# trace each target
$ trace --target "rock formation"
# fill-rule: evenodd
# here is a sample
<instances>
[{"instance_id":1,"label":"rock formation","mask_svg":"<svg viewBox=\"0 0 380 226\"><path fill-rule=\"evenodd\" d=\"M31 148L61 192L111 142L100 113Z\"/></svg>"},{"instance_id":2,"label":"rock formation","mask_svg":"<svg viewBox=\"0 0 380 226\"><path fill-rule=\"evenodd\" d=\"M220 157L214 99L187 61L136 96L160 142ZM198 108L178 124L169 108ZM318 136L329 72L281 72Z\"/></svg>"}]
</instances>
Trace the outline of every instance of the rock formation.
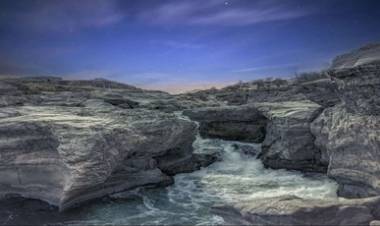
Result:
<instances>
[{"instance_id":1,"label":"rock formation","mask_svg":"<svg viewBox=\"0 0 380 226\"><path fill-rule=\"evenodd\" d=\"M210 156L193 155L192 146L196 133L196 124L175 115L144 109L141 105L141 100L157 99L168 94L151 92L144 92L136 88L102 80L70 82L48 78L25 78L21 79L5 79L1 85L3 106L0 110L0 197L19 195L23 197L43 200L64 210L80 203L109 194L141 186L152 185L166 185L172 183L171 176L177 173L193 171L209 164L216 159Z\"/></svg>"},{"instance_id":2,"label":"rock formation","mask_svg":"<svg viewBox=\"0 0 380 226\"><path fill-rule=\"evenodd\" d=\"M357 67L337 70L330 72L331 77L336 81L338 94L342 101L341 104L331 108L327 108L315 121L312 125L312 131L316 138L316 144L322 152L322 161L329 164L329 168L328 175L337 180L340 185L339 194L346 197L366 197L380 194L380 106L380 64L376 63L366 65L362 65Z\"/></svg>"}]
</instances>

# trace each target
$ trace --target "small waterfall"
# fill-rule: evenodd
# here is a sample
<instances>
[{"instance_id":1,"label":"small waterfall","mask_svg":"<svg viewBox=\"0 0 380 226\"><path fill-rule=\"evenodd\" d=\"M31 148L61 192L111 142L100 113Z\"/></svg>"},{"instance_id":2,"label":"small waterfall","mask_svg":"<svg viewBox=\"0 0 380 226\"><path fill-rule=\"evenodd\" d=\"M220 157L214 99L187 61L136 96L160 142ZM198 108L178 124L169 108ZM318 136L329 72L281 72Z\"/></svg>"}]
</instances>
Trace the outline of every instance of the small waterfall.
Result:
<instances>
[{"instance_id":1,"label":"small waterfall","mask_svg":"<svg viewBox=\"0 0 380 226\"><path fill-rule=\"evenodd\" d=\"M87 215L90 221L99 220L105 223L118 224L168 224L215 225L224 223L222 218L210 212L210 208L216 204L229 204L241 201L253 201L258 198L272 197L284 195L294 195L304 198L336 198L337 184L323 175L318 174L305 176L301 173L293 171L265 169L261 161L254 156L260 151L260 144L253 144L212 139L202 139L199 135L194 143L195 152L202 153L219 153L221 161L216 162L210 166L189 174L180 174L175 176L175 184L166 188L162 188L146 190L142 189L138 192L138 198L134 200L118 201L111 204L100 203L93 206Z\"/></svg>"}]
</instances>

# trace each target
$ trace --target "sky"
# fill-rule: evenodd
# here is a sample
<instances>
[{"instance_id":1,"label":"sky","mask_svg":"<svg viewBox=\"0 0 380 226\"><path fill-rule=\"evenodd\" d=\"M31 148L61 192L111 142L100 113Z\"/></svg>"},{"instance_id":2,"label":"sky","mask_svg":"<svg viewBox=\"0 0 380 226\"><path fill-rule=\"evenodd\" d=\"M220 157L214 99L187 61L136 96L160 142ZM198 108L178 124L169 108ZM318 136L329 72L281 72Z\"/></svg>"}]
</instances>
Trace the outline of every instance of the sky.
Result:
<instances>
[{"instance_id":1,"label":"sky","mask_svg":"<svg viewBox=\"0 0 380 226\"><path fill-rule=\"evenodd\" d=\"M288 77L300 72L320 70L327 67L335 56L369 43L380 41L380 0L374 0L62 0L0 0L0 75L15 76L58 76L70 79L81 79L104 78L134 85L144 88L162 90L174 93L214 86L219 87L241 81L247 81L268 77Z\"/></svg>"}]
</instances>

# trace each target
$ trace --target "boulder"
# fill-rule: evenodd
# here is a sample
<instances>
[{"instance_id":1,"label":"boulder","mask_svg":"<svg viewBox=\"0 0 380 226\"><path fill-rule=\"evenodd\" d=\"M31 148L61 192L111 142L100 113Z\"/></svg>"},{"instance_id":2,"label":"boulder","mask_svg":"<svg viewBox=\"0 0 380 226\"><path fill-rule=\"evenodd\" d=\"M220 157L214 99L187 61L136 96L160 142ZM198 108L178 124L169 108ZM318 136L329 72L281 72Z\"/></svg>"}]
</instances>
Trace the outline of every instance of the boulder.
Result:
<instances>
[{"instance_id":1,"label":"boulder","mask_svg":"<svg viewBox=\"0 0 380 226\"><path fill-rule=\"evenodd\" d=\"M248 142L261 143L265 137L265 131L267 120L254 106L246 105L240 106L209 107L190 110L185 110L183 114L187 116L191 119L199 122L200 126L199 125L200 136L208 138L218 138L227 140L231 140Z\"/></svg>"},{"instance_id":2,"label":"boulder","mask_svg":"<svg viewBox=\"0 0 380 226\"><path fill-rule=\"evenodd\" d=\"M4 197L16 195L45 201L63 210L95 198L141 186L152 185L165 185L172 182L171 177L163 172L172 171L175 166L172 159L168 165L166 155L192 158L192 144L195 138L196 130L196 124L190 121L181 119L174 115L144 110L129 110L123 109L119 110L110 104L100 105L93 102L86 107L33 106L1 108L0 127L0 196ZM183 171L188 171L193 167L185 165L194 163L184 161ZM174 173L180 173L182 169L177 169ZM97 106L102 106L101 111Z\"/></svg>"},{"instance_id":3,"label":"boulder","mask_svg":"<svg viewBox=\"0 0 380 226\"><path fill-rule=\"evenodd\" d=\"M265 103L255 103L254 105L268 120L268 124L266 129L267 133L265 139L262 144L262 151L259 155L265 166L277 169L281 168L306 171L319 172L326 172L326 165L322 164L320 160L320 151L314 144L314 137L310 130L310 124L318 115L322 110L321 106L310 101L297 101L295 102Z\"/></svg>"},{"instance_id":4,"label":"boulder","mask_svg":"<svg viewBox=\"0 0 380 226\"><path fill-rule=\"evenodd\" d=\"M367 225L379 216L380 197L363 199L345 200L334 199L328 200L317 200L303 199L293 196L284 196L268 199L259 199L254 202L243 202L230 205L218 206L213 207L212 212L223 217L227 224L236 225L258 225L262 226L296 225L311 225L320 226L324 225L328 226L333 225Z\"/></svg>"},{"instance_id":5,"label":"boulder","mask_svg":"<svg viewBox=\"0 0 380 226\"><path fill-rule=\"evenodd\" d=\"M364 197L380 195L380 117L372 115L363 115L348 112L346 106L338 106L326 109L312 124L311 130L316 138L315 143L321 150L321 158L323 163L328 164L328 176L335 179L339 184L339 195L346 197Z\"/></svg>"}]
</instances>

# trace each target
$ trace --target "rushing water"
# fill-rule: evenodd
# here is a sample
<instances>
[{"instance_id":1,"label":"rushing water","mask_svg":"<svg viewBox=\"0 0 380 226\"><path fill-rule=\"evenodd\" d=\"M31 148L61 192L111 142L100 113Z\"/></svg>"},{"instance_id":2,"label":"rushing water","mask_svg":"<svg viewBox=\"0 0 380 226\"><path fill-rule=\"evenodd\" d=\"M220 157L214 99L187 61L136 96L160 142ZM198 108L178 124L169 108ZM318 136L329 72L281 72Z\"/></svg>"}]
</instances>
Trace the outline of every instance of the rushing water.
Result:
<instances>
[{"instance_id":1,"label":"rushing water","mask_svg":"<svg viewBox=\"0 0 380 226\"><path fill-rule=\"evenodd\" d=\"M300 173L292 171L264 169L262 162L253 156L244 154L241 149L258 149L259 145L225 141L202 139L198 138L194 144L196 152L219 152L223 160L217 162L206 168L189 174L182 174L175 176L175 184L166 188L136 190L133 198L126 200L99 202L86 206L85 210L81 210L81 220L70 222L76 224L143 224L147 225L158 224L184 224L188 225L221 224L225 223L222 218L210 212L210 207L216 204L226 204L243 200L253 200L257 198L272 197L283 195L295 195L305 198L336 198L337 184L321 175L311 175L305 176Z\"/></svg>"}]
</instances>

